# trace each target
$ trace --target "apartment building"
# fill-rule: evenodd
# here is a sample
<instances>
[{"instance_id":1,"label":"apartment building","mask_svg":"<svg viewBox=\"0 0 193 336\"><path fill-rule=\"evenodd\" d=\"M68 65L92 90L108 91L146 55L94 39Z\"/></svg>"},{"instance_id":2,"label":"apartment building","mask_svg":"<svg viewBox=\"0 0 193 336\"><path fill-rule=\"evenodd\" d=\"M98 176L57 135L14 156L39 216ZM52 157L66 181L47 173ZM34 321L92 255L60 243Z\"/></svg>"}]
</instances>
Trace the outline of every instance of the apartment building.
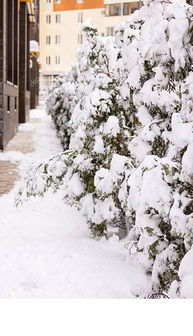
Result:
<instances>
[{"instance_id":1,"label":"apartment building","mask_svg":"<svg viewBox=\"0 0 193 336\"><path fill-rule=\"evenodd\" d=\"M29 51L30 33L30 25L34 22L34 8L32 0L1 0L0 23L0 150L3 150L8 142L15 134L18 128L18 124L26 122L28 118L30 106L30 55Z\"/></svg>"},{"instance_id":2,"label":"apartment building","mask_svg":"<svg viewBox=\"0 0 193 336\"><path fill-rule=\"evenodd\" d=\"M132 13L142 5L141 1L125 0L45 0L41 0L40 7L40 13L41 17L40 26L40 43L41 87L45 88L52 86L55 77L62 74L70 69L74 64L76 59L76 53L79 47L84 41L84 36L81 31L82 24L89 18L92 18L98 28L99 33L105 36L114 35L114 27L122 21L126 20L126 17Z\"/></svg>"}]
</instances>

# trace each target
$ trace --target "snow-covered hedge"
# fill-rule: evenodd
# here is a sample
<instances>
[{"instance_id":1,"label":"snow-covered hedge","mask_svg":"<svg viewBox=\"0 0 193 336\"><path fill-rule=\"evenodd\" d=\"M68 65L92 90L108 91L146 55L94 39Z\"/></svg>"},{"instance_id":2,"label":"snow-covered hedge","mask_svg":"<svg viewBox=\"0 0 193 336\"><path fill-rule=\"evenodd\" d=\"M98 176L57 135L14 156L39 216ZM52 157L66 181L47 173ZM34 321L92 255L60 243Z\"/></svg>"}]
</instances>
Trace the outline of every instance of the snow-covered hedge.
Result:
<instances>
[{"instance_id":1,"label":"snow-covered hedge","mask_svg":"<svg viewBox=\"0 0 193 336\"><path fill-rule=\"evenodd\" d=\"M136 170L131 174L127 182L130 189L127 198L127 216L133 219L133 224L129 234L130 249L147 273L151 274L152 284L155 291L163 290L180 291L179 281L180 277L178 271L181 260L192 245L193 241L192 228L193 220L192 216L193 178L193 145L193 103L192 99L193 85L192 58L193 54L192 43L192 7L178 3L152 2L133 15L126 24L119 27L116 39L122 57L117 69L124 74L126 78L123 82L121 89L124 98L128 99L131 105L129 109L131 121L137 119L138 123L134 130L134 136L128 147L137 164Z\"/></svg>"},{"instance_id":2,"label":"snow-covered hedge","mask_svg":"<svg viewBox=\"0 0 193 336\"><path fill-rule=\"evenodd\" d=\"M114 230L120 238L127 234L129 252L144 270L151 281L151 291L136 290L134 294L144 296L153 291L165 291L172 297L186 297L185 283L189 283L193 276L193 267L189 274L185 266L190 264L193 239L193 98L193 71L192 67L193 49L192 7L177 1L146 1L145 5L128 18L127 22L117 27L116 38L103 39L99 36L95 25L91 23L85 25L84 30L88 39L79 52L77 68L75 99L71 90L68 94L68 77L58 87L60 107L66 99L72 101L70 111L71 119L60 128L63 138L63 143L69 143L69 151L51 159L30 175L23 194L31 195L42 194L50 187L63 188L65 201L77 206L87 218L91 230L95 236L110 236ZM56 99L49 98L49 111L55 106ZM71 131L70 141L65 142L66 132L69 126ZM52 110L52 117L58 119L57 115ZM60 116L70 109L65 107Z\"/></svg>"},{"instance_id":3,"label":"snow-covered hedge","mask_svg":"<svg viewBox=\"0 0 193 336\"><path fill-rule=\"evenodd\" d=\"M54 86L46 102L47 112L51 115L56 127L57 133L61 141L61 143L64 149L65 150L69 148L69 145L71 133L71 128L69 122L71 117L72 111L76 103L76 78L77 76L75 67L71 71L62 77L58 77L55 81Z\"/></svg>"}]
</instances>

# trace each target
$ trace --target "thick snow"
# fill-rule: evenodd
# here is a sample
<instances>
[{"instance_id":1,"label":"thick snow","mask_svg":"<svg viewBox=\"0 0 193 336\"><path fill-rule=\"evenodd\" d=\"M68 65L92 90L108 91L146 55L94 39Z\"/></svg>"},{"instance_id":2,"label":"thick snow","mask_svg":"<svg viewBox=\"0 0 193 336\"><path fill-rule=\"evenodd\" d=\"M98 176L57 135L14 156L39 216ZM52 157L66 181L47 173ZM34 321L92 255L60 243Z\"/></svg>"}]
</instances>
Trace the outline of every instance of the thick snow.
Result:
<instances>
[{"instance_id":1,"label":"thick snow","mask_svg":"<svg viewBox=\"0 0 193 336\"><path fill-rule=\"evenodd\" d=\"M193 273L192 269L193 259L193 249L191 248L187 253L182 260L181 265L180 263L179 273L178 273L181 280L181 292L182 298L193 298L193 285L192 287L193 279Z\"/></svg>"},{"instance_id":2,"label":"thick snow","mask_svg":"<svg viewBox=\"0 0 193 336\"><path fill-rule=\"evenodd\" d=\"M116 136L120 131L119 122L118 118L115 116L110 116L107 121L104 125L104 129L103 133L107 135L107 134L111 134L112 136Z\"/></svg>"},{"instance_id":3,"label":"thick snow","mask_svg":"<svg viewBox=\"0 0 193 336\"><path fill-rule=\"evenodd\" d=\"M77 210L64 205L61 193L54 194L49 193L43 198L31 199L22 206L16 208L14 204L15 196L21 182L19 181L10 194L0 197L0 298L128 298L133 297L129 288L130 275L135 272L134 266L129 267L126 259L127 251L124 246L124 242L114 242L113 239L107 242L106 240L97 241L90 238L86 221ZM24 155L19 152L0 153L0 159L20 160L20 174L24 175L26 170L31 164L44 160L50 155L61 151L61 147L55 134L55 130L49 117L41 110L33 110L31 115L42 119L42 123L21 125L23 130L29 130L33 128L35 152Z\"/></svg>"},{"instance_id":4,"label":"thick snow","mask_svg":"<svg viewBox=\"0 0 193 336\"><path fill-rule=\"evenodd\" d=\"M185 153L182 159L182 174L181 172L182 178L185 182L186 180L191 183L191 179L190 176L192 175L193 169L193 140L192 143L189 144Z\"/></svg>"},{"instance_id":5,"label":"thick snow","mask_svg":"<svg viewBox=\"0 0 193 336\"><path fill-rule=\"evenodd\" d=\"M37 41L33 40L31 40L30 43L30 52L39 52L39 43Z\"/></svg>"},{"instance_id":6,"label":"thick snow","mask_svg":"<svg viewBox=\"0 0 193 336\"><path fill-rule=\"evenodd\" d=\"M125 241L118 242L119 238L127 236L128 255L130 255L129 267L130 271L132 257L144 270L144 277L133 279L130 289L134 295L144 297L155 291L171 292L171 297L189 296L192 275L178 276L179 266L183 258L191 248L193 241L192 218L192 145L193 141L192 76L192 7L177 1L145 0L146 5L127 18L127 22L116 28L116 38L104 39L99 36L95 25L90 21L84 25L83 29L86 34L86 42L81 47L78 54L76 69L57 81L56 85L48 100L48 110L55 122L64 149L71 149L67 152L45 161L39 168L29 173L29 177L22 195L44 194L50 186L56 190L61 184L66 203L77 206L87 218L88 225L95 237L107 236L112 244L116 242L120 247ZM145 279L151 282L149 294ZM125 234L119 234L123 228Z\"/></svg>"}]
</instances>

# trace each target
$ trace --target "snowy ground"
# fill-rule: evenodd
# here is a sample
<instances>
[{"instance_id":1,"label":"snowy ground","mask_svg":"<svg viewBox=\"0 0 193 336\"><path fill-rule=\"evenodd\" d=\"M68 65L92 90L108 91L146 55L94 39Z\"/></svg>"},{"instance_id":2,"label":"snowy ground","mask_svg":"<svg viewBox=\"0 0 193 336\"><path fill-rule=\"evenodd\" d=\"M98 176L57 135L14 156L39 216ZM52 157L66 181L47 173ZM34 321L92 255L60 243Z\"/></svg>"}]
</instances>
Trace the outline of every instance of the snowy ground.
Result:
<instances>
[{"instance_id":1,"label":"snowy ground","mask_svg":"<svg viewBox=\"0 0 193 336\"><path fill-rule=\"evenodd\" d=\"M127 263L127 251L124 246L125 242L105 241L96 241L90 238L88 229L84 219L77 210L64 205L60 194L49 194L43 199L31 199L21 207L17 208L14 205L15 196L21 182L19 181L10 194L0 197L0 298L129 298L134 297L131 293L129 283L132 275L136 273L136 269ZM30 111L33 117L42 119L42 123L32 124L28 123L19 127L23 130L33 130L35 152L24 155L18 152L6 153L0 153L0 160L9 158L11 161L17 159L21 161L20 172L22 176L33 162L38 162L61 150L52 122L43 110ZM135 279L141 278L139 272Z\"/></svg>"}]
</instances>

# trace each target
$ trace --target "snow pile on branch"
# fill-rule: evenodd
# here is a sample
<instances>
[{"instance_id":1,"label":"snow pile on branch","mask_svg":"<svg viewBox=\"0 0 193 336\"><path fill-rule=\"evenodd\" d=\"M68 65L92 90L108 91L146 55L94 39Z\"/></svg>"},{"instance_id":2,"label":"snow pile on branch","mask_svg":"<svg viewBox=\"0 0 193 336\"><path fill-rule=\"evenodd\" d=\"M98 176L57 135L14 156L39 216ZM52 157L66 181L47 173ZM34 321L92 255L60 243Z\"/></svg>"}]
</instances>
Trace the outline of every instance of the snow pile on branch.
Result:
<instances>
[{"instance_id":1,"label":"snow pile on branch","mask_svg":"<svg viewBox=\"0 0 193 336\"><path fill-rule=\"evenodd\" d=\"M86 42L81 48L78 55L75 99L72 98L71 118L66 125L70 127L69 152L62 154L61 159L63 165L59 175L53 175L54 167L48 162L40 168L41 182L40 192L44 193L48 187L63 187L65 201L79 207L87 219L93 235L110 237L115 231L119 238L127 235L130 258L134 258L151 280L151 290L144 288L142 283L139 288L135 286L134 295L143 297L153 292L163 291L173 297L187 297L186 284L190 285L193 274L193 267L190 273L187 269L190 263L193 240L193 161L192 157L193 141L193 71L192 67L193 49L192 7L180 2L148 1L143 7L128 18L127 22L118 26L115 38L104 39L99 36L95 25L88 23L83 28L87 36ZM37 170L27 183L27 194L35 195L37 189ZM64 87L60 86L62 103L68 95L64 92L68 86L65 79ZM61 129L65 138L65 132Z\"/></svg>"}]
</instances>

